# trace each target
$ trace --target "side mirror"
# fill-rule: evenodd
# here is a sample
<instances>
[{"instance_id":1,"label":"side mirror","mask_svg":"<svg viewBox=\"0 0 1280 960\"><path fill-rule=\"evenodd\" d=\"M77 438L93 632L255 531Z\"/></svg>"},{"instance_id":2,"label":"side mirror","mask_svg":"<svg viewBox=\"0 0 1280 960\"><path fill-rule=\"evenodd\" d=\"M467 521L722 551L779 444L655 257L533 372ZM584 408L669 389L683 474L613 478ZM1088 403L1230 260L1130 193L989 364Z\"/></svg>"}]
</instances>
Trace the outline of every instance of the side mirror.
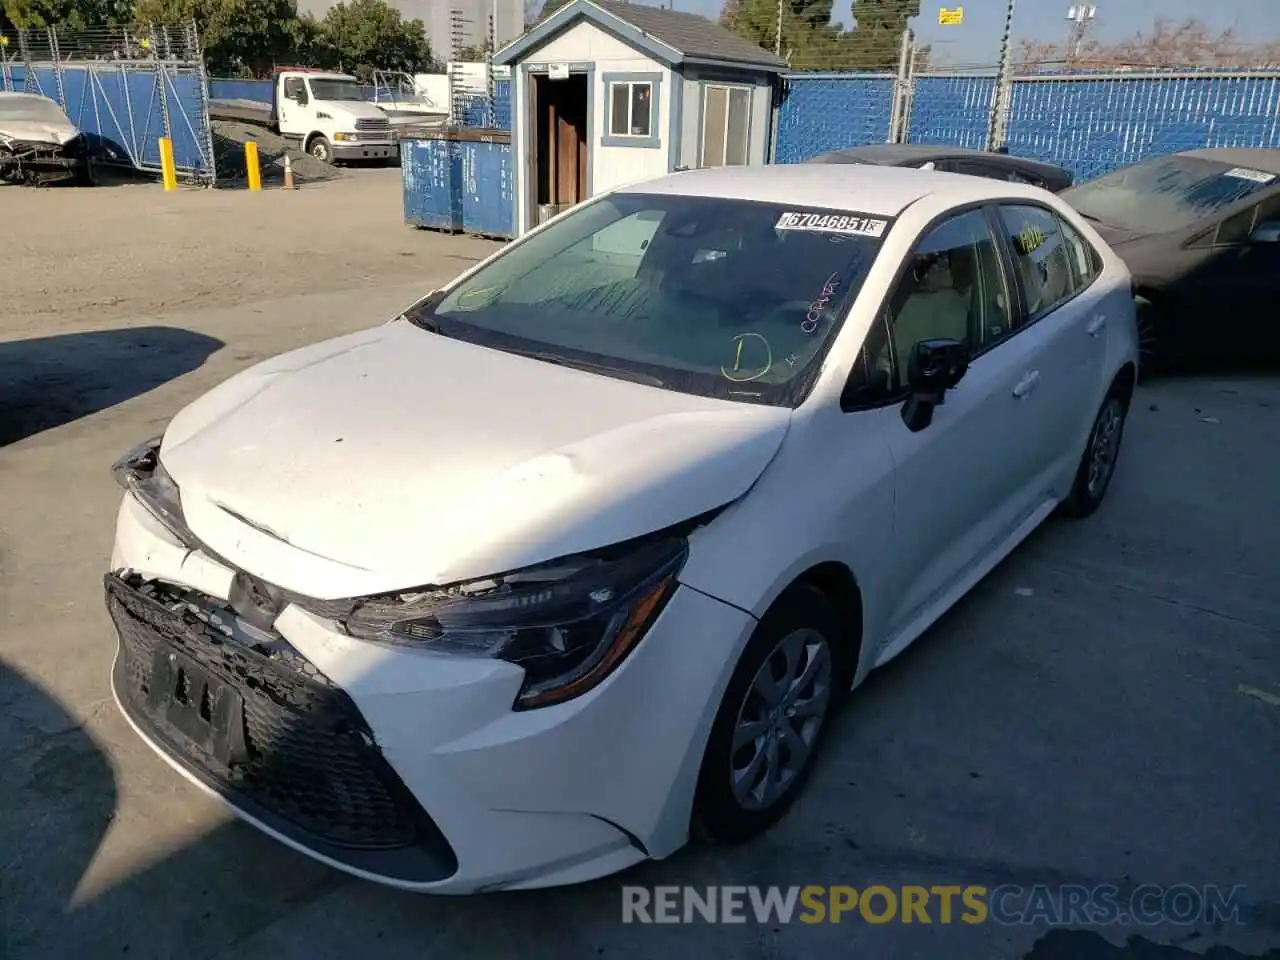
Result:
<instances>
[{"instance_id":1,"label":"side mirror","mask_svg":"<svg viewBox=\"0 0 1280 960\"><path fill-rule=\"evenodd\" d=\"M1250 243L1276 243L1280 242L1280 221L1267 221L1258 225L1254 230L1250 237Z\"/></svg>"},{"instance_id":2,"label":"side mirror","mask_svg":"<svg viewBox=\"0 0 1280 960\"><path fill-rule=\"evenodd\" d=\"M901 415L906 426L913 432L918 432L931 425L934 408L944 403L946 391L955 387L967 372L969 351L967 344L952 339L931 339L917 342L908 361L908 383L912 392L902 407Z\"/></svg>"}]
</instances>

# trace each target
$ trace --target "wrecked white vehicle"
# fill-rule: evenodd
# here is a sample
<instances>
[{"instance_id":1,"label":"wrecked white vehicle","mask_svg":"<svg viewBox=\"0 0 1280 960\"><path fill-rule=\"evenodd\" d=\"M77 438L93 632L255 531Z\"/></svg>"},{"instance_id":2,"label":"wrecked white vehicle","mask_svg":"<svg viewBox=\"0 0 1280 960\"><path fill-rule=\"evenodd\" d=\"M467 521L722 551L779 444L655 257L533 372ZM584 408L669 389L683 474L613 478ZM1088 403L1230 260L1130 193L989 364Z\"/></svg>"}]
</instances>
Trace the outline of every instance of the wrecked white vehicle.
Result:
<instances>
[{"instance_id":1,"label":"wrecked white vehicle","mask_svg":"<svg viewBox=\"0 0 1280 960\"><path fill-rule=\"evenodd\" d=\"M0 181L38 185L66 181L87 184L91 182L90 164L91 148L89 140L76 126L54 100L37 94L0 92Z\"/></svg>"}]
</instances>

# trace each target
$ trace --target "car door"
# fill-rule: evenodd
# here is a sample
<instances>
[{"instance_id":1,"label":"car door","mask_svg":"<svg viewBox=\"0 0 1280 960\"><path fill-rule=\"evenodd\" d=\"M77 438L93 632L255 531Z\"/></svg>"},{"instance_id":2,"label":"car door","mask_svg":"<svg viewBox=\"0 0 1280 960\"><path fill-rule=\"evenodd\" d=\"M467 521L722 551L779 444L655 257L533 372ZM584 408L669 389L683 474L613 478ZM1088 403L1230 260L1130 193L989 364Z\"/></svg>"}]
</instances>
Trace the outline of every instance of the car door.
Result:
<instances>
[{"instance_id":1,"label":"car door","mask_svg":"<svg viewBox=\"0 0 1280 960\"><path fill-rule=\"evenodd\" d=\"M1194 247L1209 247L1212 252L1201 268L1191 272L1181 283L1184 322L1191 328L1199 328L1207 318L1213 318L1213 328L1203 338L1205 351L1220 355L1249 356L1265 349L1269 354L1280 350L1280 326L1273 321L1276 302L1280 302L1280 244L1254 235L1262 224L1280 223L1280 188L1257 203L1225 219L1212 230L1192 243Z\"/></svg>"},{"instance_id":2,"label":"car door","mask_svg":"<svg viewBox=\"0 0 1280 960\"><path fill-rule=\"evenodd\" d=\"M868 337L859 374L869 385L860 395L869 415L879 416L895 465L894 541L885 548L882 574L891 605L884 619L886 642L902 633L1009 536L1035 508L1028 494L1038 470L1037 438L1044 414L1034 391L1020 390L1029 370L1040 364L1033 341L1018 336L1015 294L990 219L981 207L952 215L922 233L876 326ZM931 425L913 433L902 419L908 357L915 342L942 337L968 343L973 355L969 371L935 411Z\"/></svg>"},{"instance_id":3,"label":"car door","mask_svg":"<svg viewBox=\"0 0 1280 960\"><path fill-rule=\"evenodd\" d=\"M1028 374L1034 381L1033 389L1040 394L1043 417L1035 443L1041 474L1036 480L1038 493L1049 494L1074 473L1105 384L1107 349L1106 325L1110 322L1101 286L1094 283L1100 269L1100 258L1075 230L1047 208L1030 203L1001 203L994 213L1013 264L1022 315L1022 335L1035 345L1036 364Z\"/></svg>"}]
</instances>

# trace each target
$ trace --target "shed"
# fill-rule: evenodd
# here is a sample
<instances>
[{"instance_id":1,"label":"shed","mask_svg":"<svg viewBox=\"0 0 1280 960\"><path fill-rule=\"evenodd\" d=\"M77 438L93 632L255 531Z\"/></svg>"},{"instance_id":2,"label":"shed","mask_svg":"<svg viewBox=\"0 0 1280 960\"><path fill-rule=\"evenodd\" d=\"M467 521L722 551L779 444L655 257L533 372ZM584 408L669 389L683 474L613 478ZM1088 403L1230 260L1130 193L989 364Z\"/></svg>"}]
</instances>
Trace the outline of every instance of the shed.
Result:
<instances>
[{"instance_id":1,"label":"shed","mask_svg":"<svg viewBox=\"0 0 1280 960\"><path fill-rule=\"evenodd\" d=\"M512 113L516 233L522 233L556 213L613 187L686 168L767 163L785 61L721 26L694 14L616 0L573 0L494 55L493 63L513 68Z\"/></svg>"}]
</instances>

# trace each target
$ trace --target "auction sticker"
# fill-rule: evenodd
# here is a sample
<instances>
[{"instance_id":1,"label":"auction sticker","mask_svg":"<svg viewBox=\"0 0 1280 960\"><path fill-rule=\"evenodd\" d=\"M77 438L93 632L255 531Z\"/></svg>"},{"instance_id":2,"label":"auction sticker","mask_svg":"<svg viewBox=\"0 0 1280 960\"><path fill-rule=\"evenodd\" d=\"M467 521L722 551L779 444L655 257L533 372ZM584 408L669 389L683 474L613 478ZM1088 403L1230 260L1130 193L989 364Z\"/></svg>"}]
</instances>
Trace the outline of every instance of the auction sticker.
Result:
<instances>
[{"instance_id":1,"label":"auction sticker","mask_svg":"<svg viewBox=\"0 0 1280 960\"><path fill-rule=\"evenodd\" d=\"M1275 174L1268 173L1247 168L1238 167L1225 171L1224 175L1231 177L1248 180L1262 184L1269 183L1277 178Z\"/></svg>"},{"instance_id":2,"label":"auction sticker","mask_svg":"<svg viewBox=\"0 0 1280 960\"><path fill-rule=\"evenodd\" d=\"M784 212L774 227L778 230L789 230L881 238L889 224L889 220L856 214Z\"/></svg>"}]
</instances>

